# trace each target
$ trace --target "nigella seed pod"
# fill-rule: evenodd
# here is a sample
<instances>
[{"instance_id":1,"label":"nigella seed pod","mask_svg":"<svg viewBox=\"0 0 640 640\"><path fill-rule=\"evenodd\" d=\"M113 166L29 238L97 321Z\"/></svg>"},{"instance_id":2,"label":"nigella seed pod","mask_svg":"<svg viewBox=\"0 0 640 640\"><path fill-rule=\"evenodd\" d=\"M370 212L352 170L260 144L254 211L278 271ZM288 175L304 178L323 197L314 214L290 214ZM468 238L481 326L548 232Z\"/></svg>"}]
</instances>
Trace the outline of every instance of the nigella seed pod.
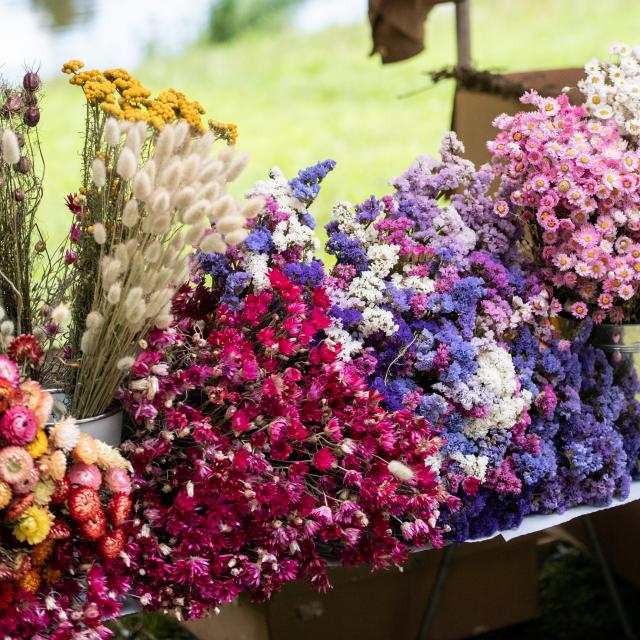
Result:
<instances>
[{"instance_id":1,"label":"nigella seed pod","mask_svg":"<svg viewBox=\"0 0 640 640\"><path fill-rule=\"evenodd\" d=\"M25 103L27 107L36 106L37 106L38 102L38 94L36 93L25 92L23 96Z\"/></svg>"},{"instance_id":2,"label":"nigella seed pod","mask_svg":"<svg viewBox=\"0 0 640 640\"><path fill-rule=\"evenodd\" d=\"M11 94L7 96L3 109L10 114L15 113L19 111L23 108L24 104L22 97L18 94Z\"/></svg>"},{"instance_id":3,"label":"nigella seed pod","mask_svg":"<svg viewBox=\"0 0 640 640\"><path fill-rule=\"evenodd\" d=\"M16 201L20 203L24 201L25 197L25 193L23 189L19 188L14 191L14 198Z\"/></svg>"},{"instance_id":4,"label":"nigella seed pod","mask_svg":"<svg viewBox=\"0 0 640 640\"><path fill-rule=\"evenodd\" d=\"M16 166L18 171L23 174L26 174L30 172L32 168L32 163L29 158L25 156L21 156Z\"/></svg>"},{"instance_id":5,"label":"nigella seed pod","mask_svg":"<svg viewBox=\"0 0 640 640\"><path fill-rule=\"evenodd\" d=\"M37 91L40 88L41 82L39 75L35 72L27 72L23 78L23 86L26 91L33 92Z\"/></svg>"},{"instance_id":6,"label":"nigella seed pod","mask_svg":"<svg viewBox=\"0 0 640 640\"><path fill-rule=\"evenodd\" d=\"M23 118L24 123L29 127L33 127L37 125L40 120L40 113L39 109L35 106L30 106L25 112Z\"/></svg>"},{"instance_id":7,"label":"nigella seed pod","mask_svg":"<svg viewBox=\"0 0 640 640\"><path fill-rule=\"evenodd\" d=\"M46 244L44 240L40 240L35 243L34 248L37 253L41 253L45 251L46 249Z\"/></svg>"}]
</instances>

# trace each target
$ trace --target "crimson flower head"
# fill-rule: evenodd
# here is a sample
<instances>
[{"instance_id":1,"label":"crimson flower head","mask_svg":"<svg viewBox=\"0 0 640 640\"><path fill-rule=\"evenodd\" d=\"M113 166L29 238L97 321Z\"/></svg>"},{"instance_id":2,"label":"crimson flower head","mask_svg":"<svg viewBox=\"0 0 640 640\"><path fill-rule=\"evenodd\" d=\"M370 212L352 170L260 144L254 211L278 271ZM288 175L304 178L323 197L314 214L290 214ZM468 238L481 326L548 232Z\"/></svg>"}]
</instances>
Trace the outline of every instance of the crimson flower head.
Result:
<instances>
[{"instance_id":1,"label":"crimson flower head","mask_svg":"<svg viewBox=\"0 0 640 640\"><path fill-rule=\"evenodd\" d=\"M28 334L22 334L13 339L8 348L7 355L19 365L27 365L40 366L43 354L42 349L36 338L32 335Z\"/></svg>"},{"instance_id":2,"label":"crimson flower head","mask_svg":"<svg viewBox=\"0 0 640 640\"><path fill-rule=\"evenodd\" d=\"M322 448L315 453L313 457L313 463L316 468L321 471L325 471L331 468L335 462L335 458L331 450L327 448Z\"/></svg>"}]
</instances>

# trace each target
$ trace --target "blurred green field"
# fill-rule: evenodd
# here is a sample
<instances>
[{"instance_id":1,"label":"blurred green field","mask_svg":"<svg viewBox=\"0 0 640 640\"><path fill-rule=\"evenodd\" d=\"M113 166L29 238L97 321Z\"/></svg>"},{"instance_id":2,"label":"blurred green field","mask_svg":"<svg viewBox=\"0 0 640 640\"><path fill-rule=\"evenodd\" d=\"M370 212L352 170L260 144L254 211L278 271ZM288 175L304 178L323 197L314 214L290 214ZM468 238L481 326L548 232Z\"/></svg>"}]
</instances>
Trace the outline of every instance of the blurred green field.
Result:
<instances>
[{"instance_id":1,"label":"blurred green field","mask_svg":"<svg viewBox=\"0 0 640 640\"><path fill-rule=\"evenodd\" d=\"M321 225L327 221L332 203L340 199L355 201L385 193L389 180L404 170L418 154L436 152L441 134L449 125L453 83L446 82L411 97L399 98L429 84L422 72L455 62L454 16L452 5L441 5L432 14L427 27L427 52L407 62L383 67L378 59L367 57L371 44L367 25L330 29L313 35L290 32L256 32L224 45L197 45L174 60L153 56L137 72L142 81L156 91L172 86L201 101L209 116L239 124L239 147L251 153L252 162L235 189L238 194L278 164L288 175L320 159L333 158L338 164L314 209ZM629 0L472 0L472 30L474 61L478 69L519 70L581 65L594 55L603 56L610 42L623 41L634 44L640 41L640 14ZM40 216L52 237L59 238L69 224L62 197L77 187L78 153L83 123L83 98L80 89L68 85L64 79L47 83L41 128L47 165L45 196ZM76 55L91 65L91 42Z\"/></svg>"}]
</instances>

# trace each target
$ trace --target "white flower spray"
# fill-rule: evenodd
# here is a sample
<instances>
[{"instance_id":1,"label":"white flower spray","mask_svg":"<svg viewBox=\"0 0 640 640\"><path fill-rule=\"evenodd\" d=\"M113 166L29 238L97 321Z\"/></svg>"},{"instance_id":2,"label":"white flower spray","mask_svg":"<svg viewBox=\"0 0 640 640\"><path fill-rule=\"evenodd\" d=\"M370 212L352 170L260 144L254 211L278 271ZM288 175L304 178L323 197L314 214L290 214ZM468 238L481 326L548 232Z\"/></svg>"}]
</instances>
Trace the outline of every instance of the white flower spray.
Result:
<instances>
[{"instance_id":1,"label":"white flower spray","mask_svg":"<svg viewBox=\"0 0 640 640\"><path fill-rule=\"evenodd\" d=\"M125 183L125 198L120 204L119 224L109 228L98 222L93 227L93 237L101 249L99 276L94 295L94 301L81 342L82 357L72 404L72 414L82 418L96 415L106 410L123 378L131 367L139 342L154 326L164 328L171 324L171 301L176 290L188 277L190 266L189 249L199 247L202 251L223 253L229 244L241 242L246 237L245 222L255 215L256 203L240 204L225 191L227 183L238 176L246 164L246 155L235 155L231 146L216 154L212 154L213 136L209 133L193 139L185 122L165 126L148 153L142 153L149 135L143 122L124 127L110 118L103 129L105 142L117 156L114 176ZM93 179L96 186L105 185L104 192L109 190L109 175L102 184L102 160L93 165Z\"/></svg>"}]
</instances>

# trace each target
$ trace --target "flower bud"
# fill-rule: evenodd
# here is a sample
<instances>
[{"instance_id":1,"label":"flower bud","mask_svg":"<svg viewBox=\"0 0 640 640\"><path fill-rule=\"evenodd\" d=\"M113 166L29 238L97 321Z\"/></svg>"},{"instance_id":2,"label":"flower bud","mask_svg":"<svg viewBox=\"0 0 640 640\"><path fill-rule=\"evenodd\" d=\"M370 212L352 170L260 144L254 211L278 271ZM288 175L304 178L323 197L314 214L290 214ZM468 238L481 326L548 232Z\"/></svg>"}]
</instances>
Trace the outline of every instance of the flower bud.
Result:
<instances>
[{"instance_id":1,"label":"flower bud","mask_svg":"<svg viewBox=\"0 0 640 640\"><path fill-rule=\"evenodd\" d=\"M121 132L119 124L115 118L108 118L105 124L104 131L104 137L106 144L112 147L117 147L120 141Z\"/></svg>"},{"instance_id":2,"label":"flower bud","mask_svg":"<svg viewBox=\"0 0 640 640\"><path fill-rule=\"evenodd\" d=\"M125 227L130 228L136 225L139 219L138 202L134 199L130 199L124 206L122 218L122 222Z\"/></svg>"},{"instance_id":3,"label":"flower bud","mask_svg":"<svg viewBox=\"0 0 640 640\"><path fill-rule=\"evenodd\" d=\"M225 253L227 247L220 234L218 233L212 233L208 235L201 241L200 246L201 251L205 253L218 253L222 254Z\"/></svg>"},{"instance_id":4,"label":"flower bud","mask_svg":"<svg viewBox=\"0 0 640 640\"><path fill-rule=\"evenodd\" d=\"M17 202L22 203L25 199L25 193L23 189L21 188L17 188L14 192L14 198Z\"/></svg>"},{"instance_id":5,"label":"flower bud","mask_svg":"<svg viewBox=\"0 0 640 640\"><path fill-rule=\"evenodd\" d=\"M228 215L216 222L216 227L219 232L224 233L228 233L243 228L245 223L245 219L238 215Z\"/></svg>"},{"instance_id":6,"label":"flower bud","mask_svg":"<svg viewBox=\"0 0 640 640\"><path fill-rule=\"evenodd\" d=\"M106 241L106 229L102 223L95 223L93 231L93 235L94 239L98 245L103 245Z\"/></svg>"},{"instance_id":7,"label":"flower bud","mask_svg":"<svg viewBox=\"0 0 640 640\"><path fill-rule=\"evenodd\" d=\"M151 179L147 173L141 171L136 174L133 183L133 193L136 198L145 202L151 193L152 187Z\"/></svg>"},{"instance_id":8,"label":"flower bud","mask_svg":"<svg viewBox=\"0 0 640 640\"><path fill-rule=\"evenodd\" d=\"M25 74L23 78L23 86L26 91L33 92L37 91L41 85L41 81L39 75L35 72L30 71Z\"/></svg>"},{"instance_id":9,"label":"flower bud","mask_svg":"<svg viewBox=\"0 0 640 640\"><path fill-rule=\"evenodd\" d=\"M225 235L225 241L229 244L238 244L244 241L247 237L249 233L247 229L241 228L233 231Z\"/></svg>"},{"instance_id":10,"label":"flower bud","mask_svg":"<svg viewBox=\"0 0 640 640\"><path fill-rule=\"evenodd\" d=\"M23 174L28 174L32 168L32 164L29 158L25 156L21 156L16 166L18 171Z\"/></svg>"},{"instance_id":11,"label":"flower bud","mask_svg":"<svg viewBox=\"0 0 640 640\"><path fill-rule=\"evenodd\" d=\"M30 127L35 127L39 123L40 119L40 112L37 106L31 106L24 112L23 120L26 125Z\"/></svg>"}]
</instances>

